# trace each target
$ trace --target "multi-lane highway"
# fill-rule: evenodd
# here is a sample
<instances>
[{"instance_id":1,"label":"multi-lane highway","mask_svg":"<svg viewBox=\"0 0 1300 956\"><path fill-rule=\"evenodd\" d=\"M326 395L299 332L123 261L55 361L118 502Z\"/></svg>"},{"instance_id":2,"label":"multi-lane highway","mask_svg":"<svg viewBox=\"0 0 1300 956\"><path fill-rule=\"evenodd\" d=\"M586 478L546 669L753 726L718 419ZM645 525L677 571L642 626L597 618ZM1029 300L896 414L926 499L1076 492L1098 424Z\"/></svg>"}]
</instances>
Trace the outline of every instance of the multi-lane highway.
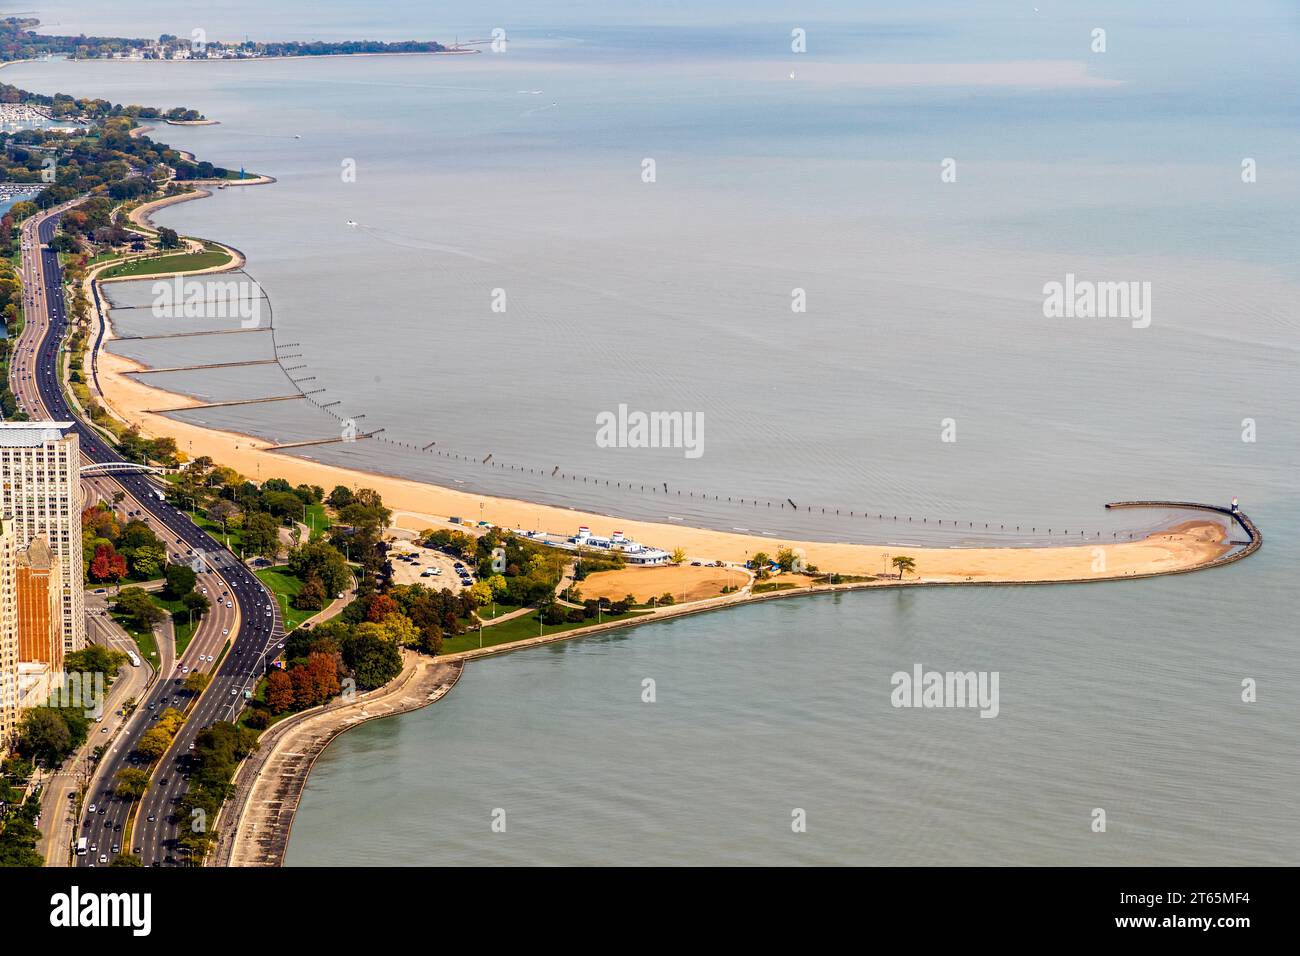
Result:
<instances>
[{"instance_id":1,"label":"multi-lane highway","mask_svg":"<svg viewBox=\"0 0 1300 956\"><path fill-rule=\"evenodd\" d=\"M158 498L159 483L141 471L94 477L93 485L103 490L99 497L111 505L118 489L126 496L114 506L123 520L142 518L166 544L172 561L199 562L198 587L205 589L213 610L205 615L188 647L167 672L161 672L98 766L86 801L87 811L76 833L97 846L95 851L77 859L80 865L97 865L113 857L115 845L123 852L135 851L146 866L185 863L176 846L177 826L192 827L199 821L173 819L173 810L188 787L187 756L198 732L218 720L232 719L242 707L244 690L252 688L284 640L278 604L252 572L182 512ZM68 324L57 253L48 248L64 206L30 218L21 230L25 325L11 357L11 386L22 409L33 418L73 422L85 464L125 462L95 429L79 419L66 400L60 378L62 343ZM117 772L133 763L136 743L167 706L188 707L187 720L168 753L153 767L153 782L139 808L129 844L124 840L132 805L112 795ZM212 674L211 684L196 702L181 687L188 670Z\"/></svg>"}]
</instances>

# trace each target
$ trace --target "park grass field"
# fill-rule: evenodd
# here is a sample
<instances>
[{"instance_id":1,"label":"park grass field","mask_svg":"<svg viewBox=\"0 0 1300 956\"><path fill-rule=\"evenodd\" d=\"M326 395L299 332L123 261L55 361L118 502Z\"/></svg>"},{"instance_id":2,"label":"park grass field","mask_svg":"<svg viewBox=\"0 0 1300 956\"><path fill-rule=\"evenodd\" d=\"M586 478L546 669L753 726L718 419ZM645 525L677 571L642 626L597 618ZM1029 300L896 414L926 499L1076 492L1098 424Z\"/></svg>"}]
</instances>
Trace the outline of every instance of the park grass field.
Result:
<instances>
[{"instance_id":1,"label":"park grass field","mask_svg":"<svg viewBox=\"0 0 1300 956\"><path fill-rule=\"evenodd\" d=\"M100 279L116 279L164 273L190 272L213 268L228 264L232 261L231 256L222 250L206 249L200 253L169 255L157 258L134 259L109 268L100 275Z\"/></svg>"}]
</instances>

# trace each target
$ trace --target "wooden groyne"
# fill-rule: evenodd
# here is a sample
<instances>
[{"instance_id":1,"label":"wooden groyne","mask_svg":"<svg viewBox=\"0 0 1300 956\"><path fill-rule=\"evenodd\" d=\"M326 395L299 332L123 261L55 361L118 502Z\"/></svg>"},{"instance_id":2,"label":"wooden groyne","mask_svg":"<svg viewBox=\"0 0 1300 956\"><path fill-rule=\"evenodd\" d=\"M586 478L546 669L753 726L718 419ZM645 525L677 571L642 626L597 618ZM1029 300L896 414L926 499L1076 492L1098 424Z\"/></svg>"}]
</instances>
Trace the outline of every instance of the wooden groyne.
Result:
<instances>
[{"instance_id":1,"label":"wooden groyne","mask_svg":"<svg viewBox=\"0 0 1300 956\"><path fill-rule=\"evenodd\" d=\"M175 412L217 408L304 399L304 395L299 393L285 395L271 396L259 398L231 400L190 405L146 410L147 414L161 414Z\"/></svg>"}]
</instances>

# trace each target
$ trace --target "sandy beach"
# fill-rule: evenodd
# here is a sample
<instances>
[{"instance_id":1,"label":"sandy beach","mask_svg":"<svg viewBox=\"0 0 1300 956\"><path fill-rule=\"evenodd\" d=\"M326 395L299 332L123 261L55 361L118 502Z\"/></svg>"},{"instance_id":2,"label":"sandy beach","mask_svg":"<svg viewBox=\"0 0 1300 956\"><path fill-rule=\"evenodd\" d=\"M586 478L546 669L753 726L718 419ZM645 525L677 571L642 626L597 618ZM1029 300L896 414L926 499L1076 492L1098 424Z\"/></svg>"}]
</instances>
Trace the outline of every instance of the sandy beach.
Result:
<instances>
[{"instance_id":1,"label":"sandy beach","mask_svg":"<svg viewBox=\"0 0 1300 956\"><path fill-rule=\"evenodd\" d=\"M630 538L670 551L681 547L688 560L742 562L759 550L773 556L783 546L802 549L807 564L842 574L878 574L889 570L889 558L905 552L917 562L912 579L939 582L1020 582L1112 579L1184 570L1206 564L1230 550L1226 521L1200 517L1135 541L1040 547L934 548L854 544L769 537L668 524L610 518L600 514L466 492L437 485L329 465L267 450L270 443L247 435L204 428L156 414L152 410L202 404L192 398L145 385L128 374L145 366L101 349L98 359L98 382L101 400L119 419L136 425L147 435L173 437L179 449L192 457L206 456L253 479L276 477L329 489L339 484L377 489L394 513L393 524L413 531L447 524L448 516L482 517L496 525L569 533L586 524L598 536L621 530ZM211 195L202 190L144 203L130 213L133 224L154 229L149 214L168 205ZM237 263L204 271L226 271L244 266L243 256L234 251ZM115 337L110 322L104 340Z\"/></svg>"},{"instance_id":2,"label":"sandy beach","mask_svg":"<svg viewBox=\"0 0 1300 956\"><path fill-rule=\"evenodd\" d=\"M579 525L589 526L596 535L621 530L631 538L669 550L681 547L692 561L742 561L759 550L773 556L781 545L804 549L808 563L841 573L879 573L886 567L886 555L899 555L900 547L779 539L675 525L608 518L603 515L465 492L424 483L338 467L265 450L270 443L249 436L203 428L155 414L149 410L200 405L196 400L144 385L126 374L144 366L102 350L97 365L103 399L118 415L150 435L172 437L182 451L194 457L205 455L252 478L282 477L293 483L317 484L327 489L339 484L377 489L393 512L395 525L415 530L445 524L448 516L478 516L481 502L483 518L498 525L533 529L541 522L541 530L574 532ZM1019 548L907 548L921 580L1006 582L1117 578L1190 568L1211 560L1228 551L1224 524L1209 518L1194 520L1138 541L1065 547Z\"/></svg>"}]
</instances>

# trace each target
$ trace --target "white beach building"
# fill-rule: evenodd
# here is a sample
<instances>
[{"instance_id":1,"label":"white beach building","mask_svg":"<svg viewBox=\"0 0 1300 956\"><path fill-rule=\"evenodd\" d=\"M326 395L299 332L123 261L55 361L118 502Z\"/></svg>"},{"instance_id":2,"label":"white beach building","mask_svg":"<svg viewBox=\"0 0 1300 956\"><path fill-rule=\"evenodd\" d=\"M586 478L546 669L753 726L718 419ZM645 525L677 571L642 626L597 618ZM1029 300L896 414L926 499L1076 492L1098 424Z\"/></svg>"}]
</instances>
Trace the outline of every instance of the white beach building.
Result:
<instances>
[{"instance_id":1,"label":"white beach building","mask_svg":"<svg viewBox=\"0 0 1300 956\"><path fill-rule=\"evenodd\" d=\"M567 540L575 548L579 547L620 552L629 564L644 565L658 565L670 563L671 555L664 551L641 544L625 537L622 531L614 531L609 537L593 536L587 526L582 526L573 538Z\"/></svg>"}]
</instances>

